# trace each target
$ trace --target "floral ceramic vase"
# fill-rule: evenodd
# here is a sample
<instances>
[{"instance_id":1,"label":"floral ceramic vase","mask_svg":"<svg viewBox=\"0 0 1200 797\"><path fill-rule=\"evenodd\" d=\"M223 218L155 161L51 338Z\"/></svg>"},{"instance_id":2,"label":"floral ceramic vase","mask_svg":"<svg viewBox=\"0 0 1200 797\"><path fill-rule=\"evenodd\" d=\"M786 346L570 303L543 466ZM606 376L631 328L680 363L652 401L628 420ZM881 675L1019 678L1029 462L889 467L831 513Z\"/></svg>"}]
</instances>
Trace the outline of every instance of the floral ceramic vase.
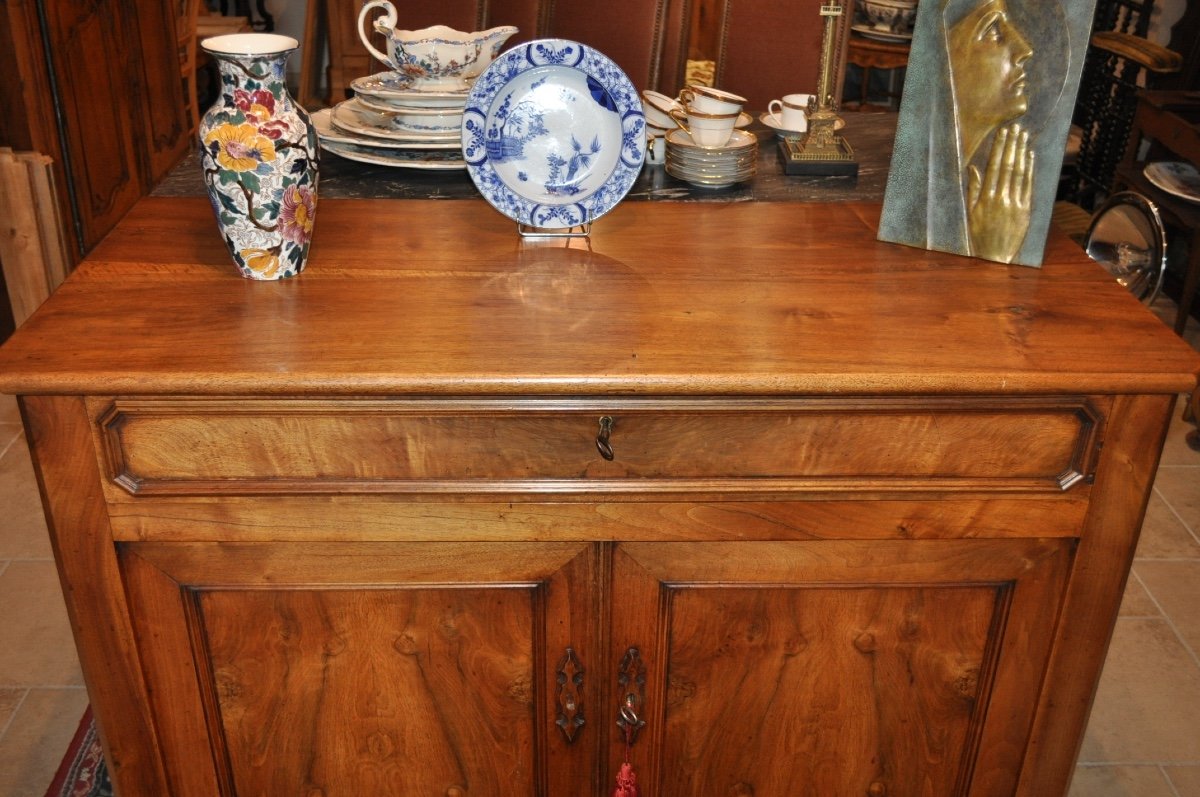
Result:
<instances>
[{"instance_id":1,"label":"floral ceramic vase","mask_svg":"<svg viewBox=\"0 0 1200 797\"><path fill-rule=\"evenodd\" d=\"M288 56L299 46L295 39L277 34L247 33L206 38L200 45L214 57L220 70L221 98L204 114L199 131L201 167L219 227L237 267L244 277L267 280L296 276L305 266L312 234L317 200L319 147L317 136L306 112L292 100L285 83L285 66Z\"/></svg>"}]
</instances>

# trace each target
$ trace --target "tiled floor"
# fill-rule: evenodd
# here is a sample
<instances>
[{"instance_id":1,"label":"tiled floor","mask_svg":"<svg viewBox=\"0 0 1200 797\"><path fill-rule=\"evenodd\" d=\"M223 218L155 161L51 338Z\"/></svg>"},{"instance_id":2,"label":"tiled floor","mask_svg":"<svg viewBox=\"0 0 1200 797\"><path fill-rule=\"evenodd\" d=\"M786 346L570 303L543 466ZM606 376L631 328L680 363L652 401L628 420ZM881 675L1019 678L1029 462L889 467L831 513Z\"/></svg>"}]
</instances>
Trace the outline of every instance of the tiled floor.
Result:
<instances>
[{"instance_id":1,"label":"tiled floor","mask_svg":"<svg viewBox=\"0 0 1200 797\"><path fill-rule=\"evenodd\" d=\"M1157 479L1133 570L1082 751L1071 797L1200 797L1200 454L1187 448L1183 436L1192 427L1180 421L1177 411ZM0 396L0 795L7 797L42 797L87 704L29 460L14 399ZM1193 322L1190 342L1200 350L1200 333ZM1172 307L1157 308L1173 317Z\"/></svg>"}]
</instances>

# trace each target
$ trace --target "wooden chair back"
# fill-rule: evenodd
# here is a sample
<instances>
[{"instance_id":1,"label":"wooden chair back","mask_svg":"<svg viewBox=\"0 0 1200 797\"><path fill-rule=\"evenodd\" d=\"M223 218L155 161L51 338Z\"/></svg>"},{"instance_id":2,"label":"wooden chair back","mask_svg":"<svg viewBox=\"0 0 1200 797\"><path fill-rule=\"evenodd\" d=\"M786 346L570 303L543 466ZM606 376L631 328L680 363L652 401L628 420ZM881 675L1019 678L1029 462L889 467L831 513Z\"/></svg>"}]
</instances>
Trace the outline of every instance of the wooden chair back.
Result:
<instances>
[{"instance_id":1,"label":"wooden chair back","mask_svg":"<svg viewBox=\"0 0 1200 797\"><path fill-rule=\"evenodd\" d=\"M820 12L821 0L722 0L716 4L719 47L715 57L714 85L746 97L750 109L765 110L769 101L791 93L817 93L825 22ZM852 0L843 0L843 17L838 24L831 87L835 101L840 98L844 72L853 5Z\"/></svg>"}]
</instances>

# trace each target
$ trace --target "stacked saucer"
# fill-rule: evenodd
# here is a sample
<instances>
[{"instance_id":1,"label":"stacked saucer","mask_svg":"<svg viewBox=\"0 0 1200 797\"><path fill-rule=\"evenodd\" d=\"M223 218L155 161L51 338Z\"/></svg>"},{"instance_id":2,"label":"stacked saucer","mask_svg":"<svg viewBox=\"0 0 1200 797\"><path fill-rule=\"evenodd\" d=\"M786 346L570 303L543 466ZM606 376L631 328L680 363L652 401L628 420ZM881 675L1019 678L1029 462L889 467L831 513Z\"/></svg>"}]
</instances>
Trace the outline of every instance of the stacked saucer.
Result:
<instances>
[{"instance_id":1,"label":"stacked saucer","mask_svg":"<svg viewBox=\"0 0 1200 797\"><path fill-rule=\"evenodd\" d=\"M323 149L351 160L407 168L436 169L465 169L466 165L461 156L461 126L468 90L435 90L416 87L411 79L395 71L380 73L351 81L355 97L312 115Z\"/></svg>"},{"instance_id":2,"label":"stacked saucer","mask_svg":"<svg viewBox=\"0 0 1200 797\"><path fill-rule=\"evenodd\" d=\"M724 188L752 179L756 174L758 154L757 140L754 135L740 129L735 129L727 143L720 147L702 147L696 144L686 131L677 128L666 135L666 172L672 176L698 186L714 188Z\"/></svg>"}]
</instances>

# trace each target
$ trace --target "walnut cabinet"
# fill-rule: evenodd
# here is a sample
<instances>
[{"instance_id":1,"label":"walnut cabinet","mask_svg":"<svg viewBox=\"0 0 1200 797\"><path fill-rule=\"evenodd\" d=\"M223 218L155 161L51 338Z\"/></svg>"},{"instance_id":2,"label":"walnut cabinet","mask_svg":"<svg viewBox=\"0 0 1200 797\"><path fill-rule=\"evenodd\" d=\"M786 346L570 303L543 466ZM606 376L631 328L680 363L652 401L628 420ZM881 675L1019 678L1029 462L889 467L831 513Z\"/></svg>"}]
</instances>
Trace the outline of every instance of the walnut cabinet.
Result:
<instances>
[{"instance_id":1,"label":"walnut cabinet","mask_svg":"<svg viewBox=\"0 0 1200 797\"><path fill-rule=\"evenodd\" d=\"M88 685L114 776L124 795L526 795L607 797L627 755L647 796L1030 795L1065 794L1118 605L1175 393L1193 383L1198 359L1088 261L1055 243L1045 270L998 268L873 242L874 206L655 206L619 209L587 247L517 248L481 203L404 203L407 214L429 218L394 240L381 229L389 203L328 203L310 269L289 284L249 284L227 267L201 203L154 199L142 204L0 352L0 387L19 393ZM820 229L840 229L842 273L810 283ZM49 331L79 326L85 357L41 349ZM957 287L898 294L896 285L930 273ZM735 283L711 269L737 251L744 269ZM682 253L638 231L678 230ZM817 331L842 335L835 357ZM391 245L405 250L401 264L379 258ZM1120 337L1133 351L1100 357ZM909 338L883 333L902 322Z\"/></svg>"}]
</instances>

